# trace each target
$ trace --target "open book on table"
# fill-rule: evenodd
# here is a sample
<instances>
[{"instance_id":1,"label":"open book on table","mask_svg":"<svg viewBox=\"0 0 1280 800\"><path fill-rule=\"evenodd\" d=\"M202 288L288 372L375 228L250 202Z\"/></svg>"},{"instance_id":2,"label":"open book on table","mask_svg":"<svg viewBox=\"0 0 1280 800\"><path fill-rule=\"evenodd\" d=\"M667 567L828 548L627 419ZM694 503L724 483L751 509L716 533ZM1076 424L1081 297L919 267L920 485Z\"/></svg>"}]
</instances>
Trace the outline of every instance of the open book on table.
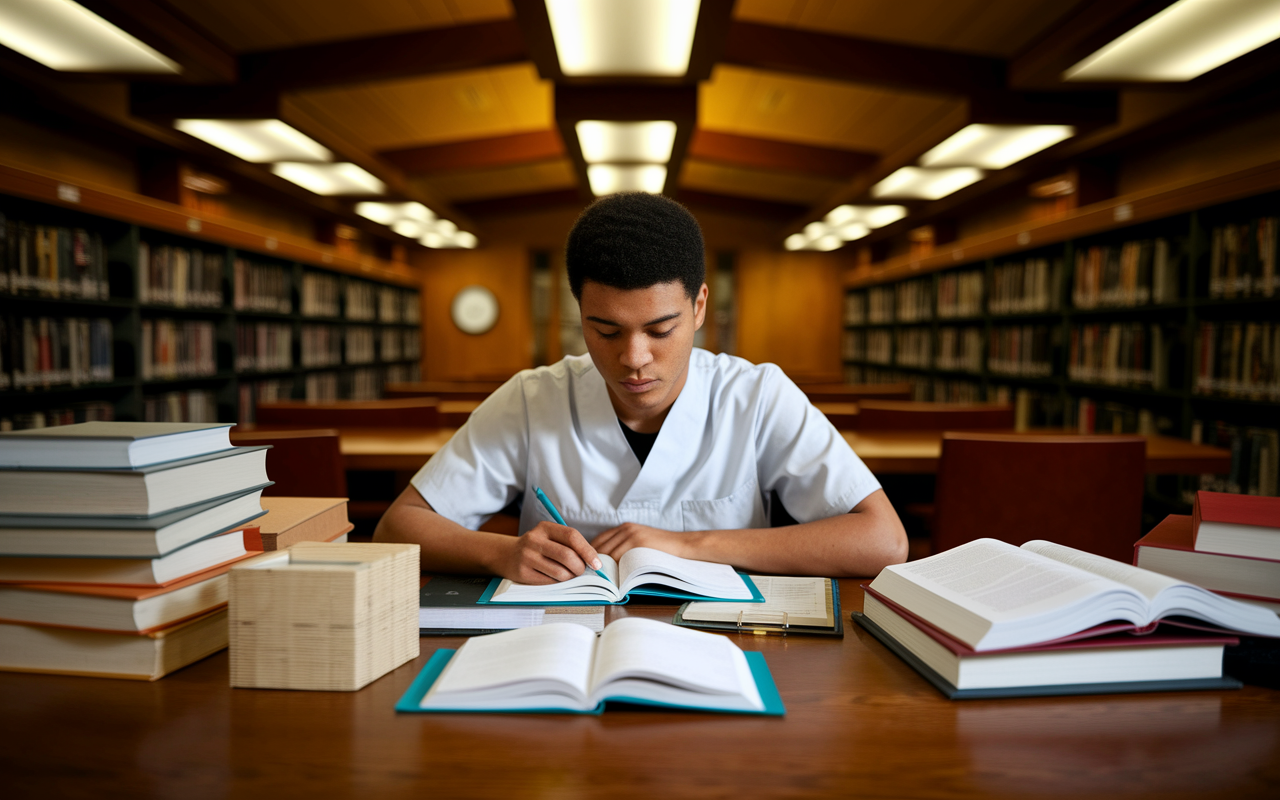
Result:
<instances>
[{"instance_id":1,"label":"open book on table","mask_svg":"<svg viewBox=\"0 0 1280 800\"><path fill-rule=\"evenodd\" d=\"M1124 631L1152 631L1159 622L1280 638L1280 617L1267 609L1232 600L1188 583L1110 559L1044 541L1030 541L1019 547L991 539L980 539L918 561L886 567L870 585L871 590L978 652L1013 648Z\"/></svg>"},{"instance_id":2,"label":"open book on table","mask_svg":"<svg viewBox=\"0 0 1280 800\"><path fill-rule=\"evenodd\" d=\"M726 637L684 629L644 618L627 618L610 623L599 636L579 624L563 623L514 630L469 639L459 650L437 650L396 706L397 711L424 712L547 712L601 714L607 701L674 708L781 716L785 711L762 654L745 653Z\"/></svg>"},{"instance_id":3,"label":"open book on table","mask_svg":"<svg viewBox=\"0 0 1280 800\"><path fill-rule=\"evenodd\" d=\"M544 585L517 584L507 579L494 578L478 602L541 605L580 604L584 605L621 604L627 602L631 595L639 595L694 600L716 600L764 603L763 596L747 576L736 572L728 565L687 559L650 548L637 547L630 550L617 561L604 554L599 555L605 578L589 568L577 577L557 583Z\"/></svg>"}]
</instances>

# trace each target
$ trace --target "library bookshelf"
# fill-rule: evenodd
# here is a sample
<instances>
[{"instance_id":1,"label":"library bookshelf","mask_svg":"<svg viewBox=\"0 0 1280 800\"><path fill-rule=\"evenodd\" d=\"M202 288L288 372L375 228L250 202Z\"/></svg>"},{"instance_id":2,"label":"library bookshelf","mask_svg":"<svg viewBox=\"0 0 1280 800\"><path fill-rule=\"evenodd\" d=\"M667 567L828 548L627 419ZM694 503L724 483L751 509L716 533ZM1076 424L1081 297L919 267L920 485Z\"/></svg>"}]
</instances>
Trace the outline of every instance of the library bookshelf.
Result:
<instances>
[{"instance_id":1,"label":"library bookshelf","mask_svg":"<svg viewBox=\"0 0 1280 800\"><path fill-rule=\"evenodd\" d=\"M139 196L0 164L0 426L26 427L94 419L251 422L256 401L280 399L369 399L381 396L383 383L418 380L421 335L419 281L408 265L350 258L308 241Z\"/></svg>"},{"instance_id":2,"label":"library bookshelf","mask_svg":"<svg viewBox=\"0 0 1280 800\"><path fill-rule=\"evenodd\" d=\"M1079 209L1063 217L941 246L927 257L904 257L847 272L842 347L847 382L911 381L918 400L1014 402L1019 427L1056 427L1083 431L1161 433L1232 448L1231 474L1182 480L1156 493L1181 506L1193 488L1276 495L1280 458L1280 275L1277 229L1280 225L1280 166L1279 162L1206 181L1115 199Z\"/></svg>"}]
</instances>

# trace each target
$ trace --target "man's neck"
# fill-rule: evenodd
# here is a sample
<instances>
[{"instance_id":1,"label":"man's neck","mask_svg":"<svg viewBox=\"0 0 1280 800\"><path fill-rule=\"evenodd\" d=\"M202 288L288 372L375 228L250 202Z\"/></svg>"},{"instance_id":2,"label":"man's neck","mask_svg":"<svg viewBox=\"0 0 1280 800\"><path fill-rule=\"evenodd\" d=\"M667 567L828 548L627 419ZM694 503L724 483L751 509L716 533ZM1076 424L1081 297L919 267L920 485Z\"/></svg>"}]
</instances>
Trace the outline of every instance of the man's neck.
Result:
<instances>
[{"instance_id":1,"label":"man's neck","mask_svg":"<svg viewBox=\"0 0 1280 800\"><path fill-rule=\"evenodd\" d=\"M666 417L683 390L686 382L689 368L687 363L676 386L665 405L646 414L641 414L621 402L612 386L608 386L609 397L618 418L623 425L637 433L656 433L661 429Z\"/></svg>"}]
</instances>

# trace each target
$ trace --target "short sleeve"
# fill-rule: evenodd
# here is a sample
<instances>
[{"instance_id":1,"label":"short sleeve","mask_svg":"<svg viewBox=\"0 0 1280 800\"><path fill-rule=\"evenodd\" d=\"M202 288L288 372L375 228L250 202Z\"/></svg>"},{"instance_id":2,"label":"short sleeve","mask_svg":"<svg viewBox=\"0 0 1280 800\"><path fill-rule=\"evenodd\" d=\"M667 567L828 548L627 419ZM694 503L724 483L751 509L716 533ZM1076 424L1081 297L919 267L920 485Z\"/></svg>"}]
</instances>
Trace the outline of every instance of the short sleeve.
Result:
<instances>
[{"instance_id":1,"label":"short sleeve","mask_svg":"<svg viewBox=\"0 0 1280 800\"><path fill-rule=\"evenodd\" d=\"M504 384L473 411L468 420L440 451L430 459L412 478L411 484L437 513L469 529L476 529L491 516L515 500L525 484L528 447L528 420L521 377L519 373Z\"/></svg>"},{"instance_id":2,"label":"short sleeve","mask_svg":"<svg viewBox=\"0 0 1280 800\"><path fill-rule=\"evenodd\" d=\"M775 490L787 512L799 522L808 522L847 513L869 495L880 488L880 484L824 414L814 407L800 389L775 365L764 365L765 373L762 382L756 420L756 439L758 474L761 490L766 498Z\"/></svg>"}]
</instances>

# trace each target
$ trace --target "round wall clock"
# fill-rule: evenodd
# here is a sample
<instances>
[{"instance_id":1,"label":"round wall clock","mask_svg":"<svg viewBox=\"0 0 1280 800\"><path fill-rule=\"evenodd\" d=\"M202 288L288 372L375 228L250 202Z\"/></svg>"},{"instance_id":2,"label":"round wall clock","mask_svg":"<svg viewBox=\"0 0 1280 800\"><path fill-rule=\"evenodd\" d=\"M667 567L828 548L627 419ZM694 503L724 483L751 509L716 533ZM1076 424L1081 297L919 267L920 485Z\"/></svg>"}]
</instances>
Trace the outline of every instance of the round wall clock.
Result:
<instances>
[{"instance_id":1,"label":"round wall clock","mask_svg":"<svg viewBox=\"0 0 1280 800\"><path fill-rule=\"evenodd\" d=\"M462 288L454 297L451 304L451 318L458 329L466 333L476 335L484 333L491 329L498 319L499 305L496 296L488 289L477 284Z\"/></svg>"}]
</instances>

